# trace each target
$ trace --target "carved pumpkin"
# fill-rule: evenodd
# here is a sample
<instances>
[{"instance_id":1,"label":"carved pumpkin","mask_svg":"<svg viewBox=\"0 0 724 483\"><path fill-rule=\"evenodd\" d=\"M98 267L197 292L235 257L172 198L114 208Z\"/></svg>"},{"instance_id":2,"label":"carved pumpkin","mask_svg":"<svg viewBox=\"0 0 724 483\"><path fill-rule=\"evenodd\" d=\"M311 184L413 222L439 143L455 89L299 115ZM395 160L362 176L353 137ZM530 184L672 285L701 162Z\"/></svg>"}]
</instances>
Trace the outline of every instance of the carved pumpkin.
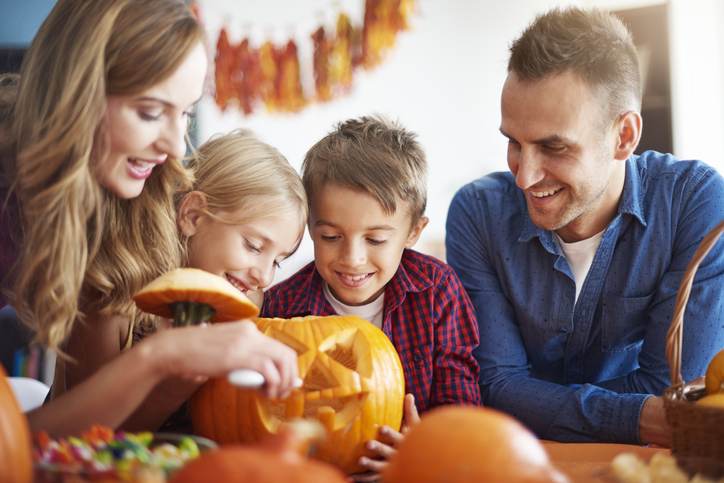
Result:
<instances>
[{"instance_id":1,"label":"carved pumpkin","mask_svg":"<svg viewBox=\"0 0 724 483\"><path fill-rule=\"evenodd\" d=\"M192 325L208 321L220 322L244 319L258 315L258 307L239 290L227 280L221 277L199 269L189 268L180 268L166 273L157 278L135 294L133 298L137 306L143 311L164 317L174 319L174 326Z\"/></svg>"},{"instance_id":2,"label":"carved pumpkin","mask_svg":"<svg viewBox=\"0 0 724 483\"><path fill-rule=\"evenodd\" d=\"M551 465L547 454L537 438L521 424L511 417L495 410L480 407L446 406L429 411L417 425L413 426L399 446L382 475L384 483L457 483L480 482L533 483L566 482L566 478Z\"/></svg>"},{"instance_id":3,"label":"carved pumpkin","mask_svg":"<svg viewBox=\"0 0 724 483\"><path fill-rule=\"evenodd\" d=\"M254 442L276 432L281 423L296 418L313 418L319 420L327 431L327 438L316 448L315 457L337 466L346 472L362 471L357 462L365 452L364 443L376 436L377 426L387 425L397 430L401 425L404 390L404 380L400 360L392 344L382 331L363 319L351 316L331 316L284 319L256 319L259 330L291 347L298 353L298 366L303 385L284 400L269 400L257 391L238 389L230 385L225 378L210 380L194 396L191 403L191 413L195 432L224 444Z\"/></svg>"},{"instance_id":4,"label":"carved pumpkin","mask_svg":"<svg viewBox=\"0 0 724 483\"><path fill-rule=\"evenodd\" d=\"M0 482L7 483L28 483L32 481L32 446L28 423L15 398L7 379L6 373L0 364Z\"/></svg>"},{"instance_id":5,"label":"carved pumpkin","mask_svg":"<svg viewBox=\"0 0 724 483\"><path fill-rule=\"evenodd\" d=\"M291 427L286 426L280 429L280 433L268 439L261 445L256 447L246 446L227 446L204 454L186 465L174 475L170 483L194 483L210 481L233 483L345 483L346 479L338 470L326 464L306 459L299 450L300 443L304 443Z\"/></svg>"}]
</instances>

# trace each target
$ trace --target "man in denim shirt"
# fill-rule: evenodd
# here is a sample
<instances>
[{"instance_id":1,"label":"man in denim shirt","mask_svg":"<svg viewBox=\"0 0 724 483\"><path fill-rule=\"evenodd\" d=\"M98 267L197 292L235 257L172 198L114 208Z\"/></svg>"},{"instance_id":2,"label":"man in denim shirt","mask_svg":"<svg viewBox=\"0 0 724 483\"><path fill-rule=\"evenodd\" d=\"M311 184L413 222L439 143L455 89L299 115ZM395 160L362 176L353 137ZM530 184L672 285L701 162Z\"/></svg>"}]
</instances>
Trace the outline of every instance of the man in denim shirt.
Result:
<instances>
[{"instance_id":1,"label":"man in denim shirt","mask_svg":"<svg viewBox=\"0 0 724 483\"><path fill-rule=\"evenodd\" d=\"M595 10L554 10L537 18L513 45L501 102L501 132L509 139L508 154L509 173L495 173L468 184L457 193L448 212L446 245L449 264L457 271L477 310L481 343L475 354L481 367L480 382L484 403L512 414L544 438L565 441L599 441L670 444L670 430L665 419L661 394L670 383L665 350L665 340L682 274L704 235L724 219L724 180L715 170L698 161L678 161L674 157L650 151L633 156L641 135L641 90L636 50L626 29L613 15ZM685 314L682 367L686 382L702 375L714 354L724 346L724 243L720 241L699 267Z\"/></svg>"}]
</instances>

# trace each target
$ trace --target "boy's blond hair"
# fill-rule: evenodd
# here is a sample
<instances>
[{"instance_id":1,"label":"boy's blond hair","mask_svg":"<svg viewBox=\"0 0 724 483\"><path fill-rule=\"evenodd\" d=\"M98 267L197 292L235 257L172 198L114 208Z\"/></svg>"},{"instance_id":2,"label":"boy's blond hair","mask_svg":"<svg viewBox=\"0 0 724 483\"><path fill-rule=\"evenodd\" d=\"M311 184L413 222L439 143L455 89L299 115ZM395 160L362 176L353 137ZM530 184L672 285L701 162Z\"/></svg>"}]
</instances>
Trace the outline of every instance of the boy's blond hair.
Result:
<instances>
[{"instance_id":1,"label":"boy's blond hair","mask_svg":"<svg viewBox=\"0 0 724 483\"><path fill-rule=\"evenodd\" d=\"M310 204L318 188L332 184L367 193L378 201L387 214L396 213L397 205L401 200L409 203L413 225L423 216L426 205L426 172L427 168L425 155L414 134L396 123L379 116L366 116L339 123L334 130L318 142L307 152L302 167L302 179Z\"/></svg>"}]
</instances>

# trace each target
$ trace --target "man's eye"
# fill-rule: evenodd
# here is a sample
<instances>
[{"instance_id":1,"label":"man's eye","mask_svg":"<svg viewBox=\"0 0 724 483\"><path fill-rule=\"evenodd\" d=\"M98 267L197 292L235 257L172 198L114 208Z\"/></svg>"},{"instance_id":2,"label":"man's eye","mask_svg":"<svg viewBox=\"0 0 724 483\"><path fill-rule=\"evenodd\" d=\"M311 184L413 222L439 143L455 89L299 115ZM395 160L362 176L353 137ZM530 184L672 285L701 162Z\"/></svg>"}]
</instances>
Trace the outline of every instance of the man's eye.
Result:
<instances>
[{"instance_id":1,"label":"man's eye","mask_svg":"<svg viewBox=\"0 0 724 483\"><path fill-rule=\"evenodd\" d=\"M566 150L566 146L562 145L548 145L544 147L546 148L545 149L551 152L558 153L562 152Z\"/></svg>"}]
</instances>

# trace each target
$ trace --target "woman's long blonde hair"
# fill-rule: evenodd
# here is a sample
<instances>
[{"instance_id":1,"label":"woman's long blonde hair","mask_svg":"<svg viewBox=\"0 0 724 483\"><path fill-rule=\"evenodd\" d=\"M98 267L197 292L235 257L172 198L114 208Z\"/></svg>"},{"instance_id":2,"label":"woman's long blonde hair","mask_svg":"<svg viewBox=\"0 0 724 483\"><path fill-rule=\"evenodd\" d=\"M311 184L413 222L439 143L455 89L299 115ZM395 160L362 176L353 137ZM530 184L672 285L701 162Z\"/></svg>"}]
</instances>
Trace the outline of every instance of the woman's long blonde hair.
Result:
<instances>
[{"instance_id":1,"label":"woman's long blonde hair","mask_svg":"<svg viewBox=\"0 0 724 483\"><path fill-rule=\"evenodd\" d=\"M220 222L231 224L242 224L291 209L298 211L301 230L305 226L308 214L308 204L300 176L277 149L261 141L249 130L241 129L213 138L202 145L189 162L188 167L193 171L195 180L192 190L202 192L206 199L206 215ZM243 217L229 218L218 213L227 212L244 213ZM177 196L177 206L186 193L181 192Z\"/></svg>"},{"instance_id":2,"label":"woman's long blonde hair","mask_svg":"<svg viewBox=\"0 0 724 483\"><path fill-rule=\"evenodd\" d=\"M56 348L65 340L77 319L92 311L106 310L135 317L130 300L133 293L158 274L180 265L181 252L176 231L173 193L190 186L191 179L179 160L171 159L155 170L138 198L122 201L100 187L93 174L94 164L107 153L108 137L103 123L108 95L135 95L168 78L204 36L201 26L180 0L59 0L33 41L21 68L19 89L10 125L13 155L5 169L19 206L22 231L18 260L11 271L9 298L23 321L35 330L37 341Z\"/></svg>"}]
</instances>

